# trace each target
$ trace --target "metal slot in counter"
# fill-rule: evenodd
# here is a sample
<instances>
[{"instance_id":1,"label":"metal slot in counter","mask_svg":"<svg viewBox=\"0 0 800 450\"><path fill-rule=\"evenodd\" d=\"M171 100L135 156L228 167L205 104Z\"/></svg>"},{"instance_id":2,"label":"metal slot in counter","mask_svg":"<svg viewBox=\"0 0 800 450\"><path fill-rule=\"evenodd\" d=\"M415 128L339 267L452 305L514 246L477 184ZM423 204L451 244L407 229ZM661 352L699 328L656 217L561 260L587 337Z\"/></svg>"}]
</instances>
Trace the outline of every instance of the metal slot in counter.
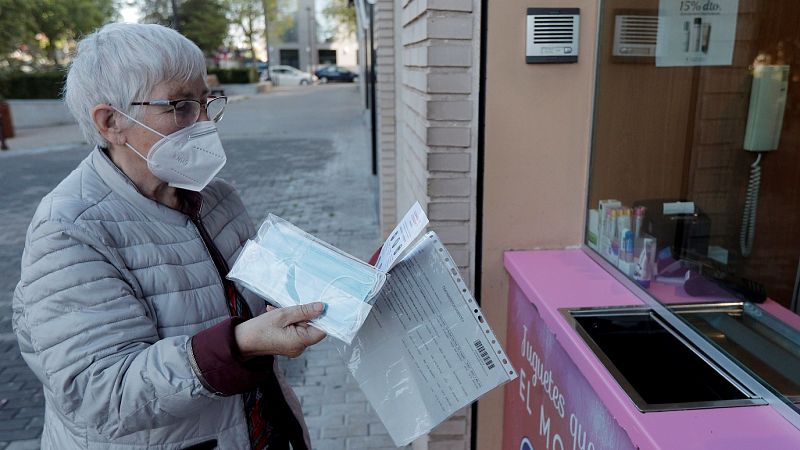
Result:
<instances>
[{"instance_id":1,"label":"metal slot in counter","mask_svg":"<svg viewBox=\"0 0 800 450\"><path fill-rule=\"evenodd\" d=\"M649 309L635 307L617 308L563 309L561 313L578 332L641 411L659 411L760 404L764 403L706 358Z\"/></svg>"}]
</instances>

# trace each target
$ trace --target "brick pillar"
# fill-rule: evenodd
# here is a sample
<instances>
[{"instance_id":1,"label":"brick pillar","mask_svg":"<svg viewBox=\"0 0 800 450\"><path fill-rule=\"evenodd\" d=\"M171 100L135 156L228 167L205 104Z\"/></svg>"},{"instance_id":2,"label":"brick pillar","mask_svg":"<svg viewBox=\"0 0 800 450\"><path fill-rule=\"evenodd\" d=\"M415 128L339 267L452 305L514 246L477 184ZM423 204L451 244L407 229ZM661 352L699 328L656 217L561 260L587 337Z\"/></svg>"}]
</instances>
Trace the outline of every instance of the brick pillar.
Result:
<instances>
[{"instance_id":1,"label":"brick pillar","mask_svg":"<svg viewBox=\"0 0 800 450\"><path fill-rule=\"evenodd\" d=\"M386 238L398 221L397 190L397 183L396 176L397 172L396 93L396 69L395 4L394 0L378 0L375 5L375 35L377 71L376 91L377 111L378 145L378 170L380 186L379 191L380 212L379 217L382 234Z\"/></svg>"},{"instance_id":2,"label":"brick pillar","mask_svg":"<svg viewBox=\"0 0 800 450\"><path fill-rule=\"evenodd\" d=\"M394 95L395 109L394 135L396 204L395 213L399 217L416 201L420 202L431 220L430 227L440 235L461 271L463 279L472 287L475 274L474 265L476 217L476 179L480 31L480 2L476 0L398 0L394 8L396 80ZM469 449L472 412L468 406L414 444L414 449ZM381 181L382 200L387 186ZM389 218L389 214L382 213L382 217Z\"/></svg>"}]
</instances>

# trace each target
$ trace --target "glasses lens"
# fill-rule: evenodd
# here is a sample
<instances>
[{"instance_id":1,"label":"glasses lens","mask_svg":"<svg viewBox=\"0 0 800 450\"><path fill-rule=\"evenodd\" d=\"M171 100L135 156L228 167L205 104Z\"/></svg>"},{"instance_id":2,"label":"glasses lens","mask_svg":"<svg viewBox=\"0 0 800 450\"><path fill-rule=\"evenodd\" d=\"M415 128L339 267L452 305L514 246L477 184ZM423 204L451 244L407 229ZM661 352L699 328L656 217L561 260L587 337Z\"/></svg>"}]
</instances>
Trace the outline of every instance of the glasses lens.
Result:
<instances>
[{"instance_id":1,"label":"glasses lens","mask_svg":"<svg viewBox=\"0 0 800 450\"><path fill-rule=\"evenodd\" d=\"M176 125L180 127L186 127L196 122L199 117L200 111L200 103L194 101L190 101L182 101L175 104L174 111Z\"/></svg>"},{"instance_id":2,"label":"glasses lens","mask_svg":"<svg viewBox=\"0 0 800 450\"><path fill-rule=\"evenodd\" d=\"M210 101L207 105L207 113L209 118L214 122L218 122L222 119L227 100L227 97L219 97Z\"/></svg>"}]
</instances>

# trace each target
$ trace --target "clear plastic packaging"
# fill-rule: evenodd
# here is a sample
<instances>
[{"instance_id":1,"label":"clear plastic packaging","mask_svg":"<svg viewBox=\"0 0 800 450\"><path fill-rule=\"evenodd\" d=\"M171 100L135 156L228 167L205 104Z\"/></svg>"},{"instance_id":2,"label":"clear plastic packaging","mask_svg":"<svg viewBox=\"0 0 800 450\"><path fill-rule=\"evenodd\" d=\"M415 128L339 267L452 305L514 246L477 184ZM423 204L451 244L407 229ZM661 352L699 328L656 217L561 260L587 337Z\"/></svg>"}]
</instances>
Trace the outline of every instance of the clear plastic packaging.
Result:
<instances>
[{"instance_id":1,"label":"clear plastic packaging","mask_svg":"<svg viewBox=\"0 0 800 450\"><path fill-rule=\"evenodd\" d=\"M371 307L371 301L383 286L387 278L385 273L330 245L305 232L273 214L269 215L256 234L256 238L246 243L227 277L245 286L271 303L283 307L305 304L319 301L328 304L324 315L312 321L312 325L349 344L369 314Z\"/></svg>"}]
</instances>

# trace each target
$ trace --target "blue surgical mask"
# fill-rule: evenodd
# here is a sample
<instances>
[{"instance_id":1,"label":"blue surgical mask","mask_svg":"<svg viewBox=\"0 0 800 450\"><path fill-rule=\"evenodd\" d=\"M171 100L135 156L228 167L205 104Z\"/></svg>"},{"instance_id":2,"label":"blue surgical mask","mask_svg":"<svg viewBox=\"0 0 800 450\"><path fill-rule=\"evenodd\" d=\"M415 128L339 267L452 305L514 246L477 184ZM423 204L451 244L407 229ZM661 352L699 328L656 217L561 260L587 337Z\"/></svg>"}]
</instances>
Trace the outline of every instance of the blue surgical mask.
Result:
<instances>
[{"instance_id":1,"label":"blue surgical mask","mask_svg":"<svg viewBox=\"0 0 800 450\"><path fill-rule=\"evenodd\" d=\"M293 269L287 283L294 283L294 288L299 296L297 300L305 303L317 301L323 301L327 298L345 295L363 302L368 302L377 291L381 272L357 259L329 247L323 243L311 240L302 232L290 224L277 222L268 227L262 227L258 234L259 244L270 252L279 262Z\"/></svg>"},{"instance_id":2,"label":"blue surgical mask","mask_svg":"<svg viewBox=\"0 0 800 450\"><path fill-rule=\"evenodd\" d=\"M252 290L282 306L288 306L319 301L328 304L325 314L312 322L322 330L346 342L350 342L371 310L370 302L386 281L386 274L363 262L316 239L278 217L270 215L255 239L246 245L228 277L243 283Z\"/></svg>"}]
</instances>

